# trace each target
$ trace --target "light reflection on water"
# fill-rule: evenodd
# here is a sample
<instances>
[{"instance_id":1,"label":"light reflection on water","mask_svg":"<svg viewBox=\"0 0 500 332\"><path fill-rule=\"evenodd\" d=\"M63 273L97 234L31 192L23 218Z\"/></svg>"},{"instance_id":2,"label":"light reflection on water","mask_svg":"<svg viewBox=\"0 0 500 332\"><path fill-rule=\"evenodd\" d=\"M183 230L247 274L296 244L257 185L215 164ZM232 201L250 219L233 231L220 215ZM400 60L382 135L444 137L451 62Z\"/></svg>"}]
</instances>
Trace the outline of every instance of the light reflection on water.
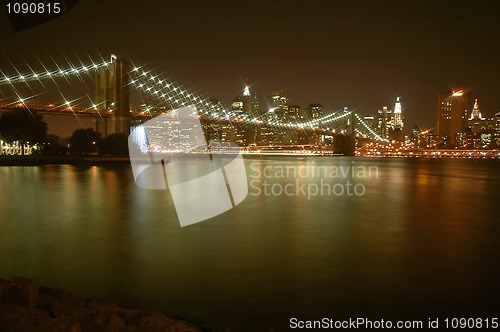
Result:
<instances>
[{"instance_id":1,"label":"light reflection on water","mask_svg":"<svg viewBox=\"0 0 500 332\"><path fill-rule=\"evenodd\" d=\"M337 165L378 166L378 177L354 180L367 188L364 196L279 196L249 195L241 204L224 214L196 225L180 228L172 201L167 191L144 190L134 185L130 168L125 165L95 167L75 166L0 167L0 277L8 279L21 275L34 278L41 284L69 289L85 297L94 296L132 306L159 308L169 313L183 313L219 328L228 326L237 331L271 329L284 330L290 317L319 320L323 317L424 318L445 315L487 316L499 307L500 256L498 211L500 175L498 162L483 160L463 160L315 158L294 159L282 157L265 160L246 159L249 180L258 179L255 169L284 165L306 167ZM297 181L318 184L321 179L315 177L310 179L270 178L271 183L283 185Z\"/></svg>"}]
</instances>

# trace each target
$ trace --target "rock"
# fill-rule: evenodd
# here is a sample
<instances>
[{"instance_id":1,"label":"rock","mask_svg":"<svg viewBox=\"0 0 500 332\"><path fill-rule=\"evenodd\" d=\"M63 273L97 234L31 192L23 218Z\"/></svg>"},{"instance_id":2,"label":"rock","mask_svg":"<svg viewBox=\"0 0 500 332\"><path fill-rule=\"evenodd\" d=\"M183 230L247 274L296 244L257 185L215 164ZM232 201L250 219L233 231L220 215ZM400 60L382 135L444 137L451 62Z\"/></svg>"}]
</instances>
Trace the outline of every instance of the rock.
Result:
<instances>
[{"instance_id":1,"label":"rock","mask_svg":"<svg viewBox=\"0 0 500 332\"><path fill-rule=\"evenodd\" d=\"M116 332L120 331L125 328L126 325L125 324L121 318L118 315L114 314L111 317L106 331L109 332Z\"/></svg>"},{"instance_id":2,"label":"rock","mask_svg":"<svg viewBox=\"0 0 500 332\"><path fill-rule=\"evenodd\" d=\"M38 292L38 286L33 280L21 277L17 277L13 280L12 284L21 287L24 291L26 295L28 304L29 307L33 307L35 305L36 299Z\"/></svg>"},{"instance_id":3,"label":"rock","mask_svg":"<svg viewBox=\"0 0 500 332\"><path fill-rule=\"evenodd\" d=\"M60 301L67 305L74 306L80 306L83 304L83 300L79 297L71 293L61 289L44 287L40 287L39 292L39 294L48 296Z\"/></svg>"},{"instance_id":4,"label":"rock","mask_svg":"<svg viewBox=\"0 0 500 332\"><path fill-rule=\"evenodd\" d=\"M123 318L125 320L131 320L137 317L141 314L142 311L139 309L123 308L119 308L118 312L119 316Z\"/></svg>"},{"instance_id":5,"label":"rock","mask_svg":"<svg viewBox=\"0 0 500 332\"><path fill-rule=\"evenodd\" d=\"M45 287L38 288L34 281L26 278L16 278L11 282L0 279L0 332L8 331L39 332L65 331L72 332L150 332L161 331L184 332L199 332L200 330L194 325L184 321L170 318L157 311L123 308L113 303L104 303L94 298L84 301L79 297L64 290Z\"/></svg>"},{"instance_id":6,"label":"rock","mask_svg":"<svg viewBox=\"0 0 500 332\"><path fill-rule=\"evenodd\" d=\"M13 304L2 304L0 307L0 331L41 331L40 326L44 326L46 321L50 321L51 318L48 312L39 309L29 308Z\"/></svg>"},{"instance_id":7,"label":"rock","mask_svg":"<svg viewBox=\"0 0 500 332\"><path fill-rule=\"evenodd\" d=\"M35 306L38 308L46 310L50 312L53 318L64 316L68 316L81 317L87 314L87 310L82 306L83 302L81 298L64 290L44 287L40 287Z\"/></svg>"},{"instance_id":8,"label":"rock","mask_svg":"<svg viewBox=\"0 0 500 332\"><path fill-rule=\"evenodd\" d=\"M103 317L96 313L92 313L83 317L80 321L81 330L84 331L106 332L106 325L104 321Z\"/></svg>"},{"instance_id":9,"label":"rock","mask_svg":"<svg viewBox=\"0 0 500 332\"><path fill-rule=\"evenodd\" d=\"M16 277L11 283L5 283L3 280L0 287L0 300L5 303L18 305L28 307L34 307L36 300L38 289L36 283L32 280L25 278Z\"/></svg>"},{"instance_id":10,"label":"rock","mask_svg":"<svg viewBox=\"0 0 500 332\"><path fill-rule=\"evenodd\" d=\"M196 327L189 323L169 318L162 314L156 311L143 311L143 313L137 318L135 323L136 331L141 332L156 332L165 331L165 327L169 327L168 331L177 332L192 332L201 331Z\"/></svg>"},{"instance_id":11,"label":"rock","mask_svg":"<svg viewBox=\"0 0 500 332\"><path fill-rule=\"evenodd\" d=\"M4 289L10 286L10 282L7 281L0 278L0 295Z\"/></svg>"}]
</instances>

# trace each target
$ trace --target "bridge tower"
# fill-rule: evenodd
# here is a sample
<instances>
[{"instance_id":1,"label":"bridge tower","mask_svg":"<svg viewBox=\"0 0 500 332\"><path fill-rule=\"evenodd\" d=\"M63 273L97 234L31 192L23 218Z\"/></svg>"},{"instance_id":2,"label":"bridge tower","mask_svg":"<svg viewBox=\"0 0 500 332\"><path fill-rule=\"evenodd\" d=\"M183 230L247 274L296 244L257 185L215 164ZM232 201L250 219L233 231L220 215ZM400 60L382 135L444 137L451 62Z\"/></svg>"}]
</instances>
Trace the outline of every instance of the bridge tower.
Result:
<instances>
[{"instance_id":1,"label":"bridge tower","mask_svg":"<svg viewBox=\"0 0 500 332\"><path fill-rule=\"evenodd\" d=\"M334 145L333 149L335 153L341 154L347 156L355 156L356 136L356 125L355 116L354 112L350 112L350 113L347 117L347 122L345 127L343 127L347 130L343 133L335 135L334 141ZM348 108L344 108L344 112L349 112Z\"/></svg>"},{"instance_id":2,"label":"bridge tower","mask_svg":"<svg viewBox=\"0 0 500 332\"><path fill-rule=\"evenodd\" d=\"M104 137L114 133L123 133L128 134L130 129L129 85L129 63L112 55L110 64L106 67L102 67L95 71L95 97L97 106L103 116L96 119L96 130Z\"/></svg>"}]
</instances>

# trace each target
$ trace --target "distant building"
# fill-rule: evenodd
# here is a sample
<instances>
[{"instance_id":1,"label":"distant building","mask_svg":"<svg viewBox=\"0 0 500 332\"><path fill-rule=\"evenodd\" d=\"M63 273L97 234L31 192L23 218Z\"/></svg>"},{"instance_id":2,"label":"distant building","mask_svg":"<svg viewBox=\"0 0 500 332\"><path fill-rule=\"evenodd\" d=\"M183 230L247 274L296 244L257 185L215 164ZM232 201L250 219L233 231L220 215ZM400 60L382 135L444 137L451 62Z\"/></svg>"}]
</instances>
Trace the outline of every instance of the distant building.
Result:
<instances>
[{"instance_id":1,"label":"distant building","mask_svg":"<svg viewBox=\"0 0 500 332\"><path fill-rule=\"evenodd\" d=\"M495 143L496 143L497 133L496 129L497 125L497 119L493 118L484 118L481 113L479 108L479 104L477 99L475 99L474 107L468 120L467 121L467 127L465 133L463 137L463 145L469 148L478 148L485 149L494 147Z\"/></svg>"},{"instance_id":2,"label":"distant building","mask_svg":"<svg viewBox=\"0 0 500 332\"><path fill-rule=\"evenodd\" d=\"M415 148L418 149L435 148L437 141L436 134L434 134L429 130L423 130L416 124L415 124L412 130L412 134L411 135L410 140Z\"/></svg>"},{"instance_id":3,"label":"distant building","mask_svg":"<svg viewBox=\"0 0 500 332\"><path fill-rule=\"evenodd\" d=\"M404 118L402 113L402 109L400 99L398 96L396 101L393 115L391 119L390 128L390 135L389 135L392 140L394 140L402 142L404 139L404 131L403 133L404 125Z\"/></svg>"},{"instance_id":4,"label":"distant building","mask_svg":"<svg viewBox=\"0 0 500 332\"><path fill-rule=\"evenodd\" d=\"M231 123L223 121L218 122L202 122L203 130L205 134L205 138L209 143L214 142L236 142L236 129Z\"/></svg>"},{"instance_id":5,"label":"distant building","mask_svg":"<svg viewBox=\"0 0 500 332\"><path fill-rule=\"evenodd\" d=\"M289 105L286 117L288 120L292 120L294 122L298 121L300 119L301 115L301 110L300 106L296 105Z\"/></svg>"},{"instance_id":6,"label":"distant building","mask_svg":"<svg viewBox=\"0 0 500 332\"><path fill-rule=\"evenodd\" d=\"M279 119L284 119L288 111L288 99L284 94L283 90L278 90L280 91L274 91L272 95L272 104L273 112L276 118Z\"/></svg>"},{"instance_id":7,"label":"distant building","mask_svg":"<svg viewBox=\"0 0 500 332\"><path fill-rule=\"evenodd\" d=\"M231 106L231 110L232 114L241 115L244 113L243 101L243 97L242 96L238 96L232 101Z\"/></svg>"},{"instance_id":8,"label":"distant building","mask_svg":"<svg viewBox=\"0 0 500 332\"><path fill-rule=\"evenodd\" d=\"M500 147L500 112L498 113L496 113L494 117L495 123L495 137L494 142L495 148L496 148Z\"/></svg>"},{"instance_id":9,"label":"distant building","mask_svg":"<svg viewBox=\"0 0 500 332\"><path fill-rule=\"evenodd\" d=\"M222 103L216 98L212 98L211 100L210 98L210 103L209 114L214 117L220 117L224 116L224 113Z\"/></svg>"},{"instance_id":10,"label":"distant building","mask_svg":"<svg viewBox=\"0 0 500 332\"><path fill-rule=\"evenodd\" d=\"M309 104L309 108L310 118L313 120L319 119L319 118L323 117L324 113L323 105L321 104Z\"/></svg>"},{"instance_id":11,"label":"distant building","mask_svg":"<svg viewBox=\"0 0 500 332\"><path fill-rule=\"evenodd\" d=\"M482 116L479 107L478 103L478 99L476 97L475 101L475 105L474 103L473 109L471 113L470 120L475 119L482 119Z\"/></svg>"},{"instance_id":12,"label":"distant building","mask_svg":"<svg viewBox=\"0 0 500 332\"><path fill-rule=\"evenodd\" d=\"M378 122L377 129L378 133L381 137L385 139L389 137L389 131L391 124L391 119L392 111L389 110L387 106L382 107L384 108L378 110Z\"/></svg>"},{"instance_id":13,"label":"distant building","mask_svg":"<svg viewBox=\"0 0 500 332\"><path fill-rule=\"evenodd\" d=\"M412 142L414 147L417 148L422 148L422 144L420 135L421 131L421 130L418 124L414 124L411 134L411 142Z\"/></svg>"},{"instance_id":14,"label":"distant building","mask_svg":"<svg viewBox=\"0 0 500 332\"><path fill-rule=\"evenodd\" d=\"M437 126L437 133L444 146L452 145L453 146L461 145L467 124L468 93L461 90L455 91L448 91L440 93L438 99Z\"/></svg>"},{"instance_id":15,"label":"distant building","mask_svg":"<svg viewBox=\"0 0 500 332\"><path fill-rule=\"evenodd\" d=\"M254 117L259 116L259 105L257 97L251 95L250 90L248 85L246 85L243 91L242 95L236 97L231 104L231 109L232 113L239 115L248 115Z\"/></svg>"},{"instance_id":16,"label":"distant building","mask_svg":"<svg viewBox=\"0 0 500 332\"><path fill-rule=\"evenodd\" d=\"M260 125L256 137L256 144L259 146L279 146L283 145L290 144L287 136L287 132L285 129L277 127L270 125Z\"/></svg>"}]
</instances>

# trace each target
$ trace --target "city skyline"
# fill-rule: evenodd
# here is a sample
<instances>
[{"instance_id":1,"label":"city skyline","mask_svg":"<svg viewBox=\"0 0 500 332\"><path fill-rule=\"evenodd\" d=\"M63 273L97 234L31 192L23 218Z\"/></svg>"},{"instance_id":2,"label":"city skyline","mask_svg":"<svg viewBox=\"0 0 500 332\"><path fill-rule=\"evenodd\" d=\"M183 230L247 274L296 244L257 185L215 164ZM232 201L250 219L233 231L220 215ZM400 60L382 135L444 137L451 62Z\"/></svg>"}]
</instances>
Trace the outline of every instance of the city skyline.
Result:
<instances>
[{"instance_id":1,"label":"city skyline","mask_svg":"<svg viewBox=\"0 0 500 332\"><path fill-rule=\"evenodd\" d=\"M443 1L435 3L396 1L344 3L317 1L306 4L291 4L280 1L243 3L236 4L224 1L211 4L195 1L187 3L139 3L112 1L82 2L62 17L37 27L17 33L10 32L6 20L1 23L3 45L2 69L13 65L22 69L28 63L46 62L52 58L56 62L115 54L139 60L180 80L187 86L208 96L217 97L227 104L239 93L241 86L248 79L258 91L271 92L281 88L289 95L291 104L304 106L313 103L321 103L326 109L339 110L346 106L361 114L370 115L399 96L405 101L406 121L432 130L436 125L437 92L462 88L469 92L472 100L478 97L487 116L493 116L500 109L495 97L499 87L497 81L499 70L495 57L500 45L495 33L500 27L496 16L500 7L499 2Z\"/></svg>"},{"instance_id":2,"label":"city skyline","mask_svg":"<svg viewBox=\"0 0 500 332\"><path fill-rule=\"evenodd\" d=\"M267 97L259 98L252 85L247 81L242 87L239 94L235 96L231 103L227 101L223 104L216 96L209 99L216 104L215 107L235 115L246 114L259 118L271 114L275 120L289 122L301 122L319 118L324 115L340 112L343 110L335 110L323 107L323 104L310 102L306 105L295 105L293 96L288 96L286 92L282 90L267 92ZM49 115L44 119L49 123L49 132L66 138L75 130L81 128L95 127L95 123L87 118L77 118L72 119L56 117ZM401 97L397 96L391 103L381 106L369 113L364 113L365 120L375 121L374 116L379 112L379 120L370 127L374 129L383 137L392 138L381 129L380 118L382 110L388 111L387 128L392 125L391 116L402 112ZM440 92L438 97L440 105L441 99L449 96L466 96L465 100L455 112L464 112L461 116L463 123L461 130L452 130L456 132L465 131L467 118L472 117L478 102L478 98L471 98L469 103L469 94L462 89L450 91ZM431 128L424 127L416 123L398 124L403 135L411 135L413 127L417 126L423 131L428 131L439 135L439 109L436 125ZM164 111L169 110L161 101L157 100L150 104L146 103L139 105L140 101L136 98L129 108L134 111L160 108ZM95 96L95 103L99 104L103 102L110 103L103 99L102 92ZM32 105L43 105L37 102L39 98L35 97L26 102ZM491 119L499 113L492 114L481 112L485 117ZM291 113L296 113L293 117L287 114L289 106ZM283 113L279 117L278 112L281 108ZM284 100L282 105L276 100ZM61 124L65 124L62 128L58 128ZM349 107L343 107L345 112ZM401 116L405 117L406 111ZM397 139L401 141L402 137Z\"/></svg>"}]
</instances>

